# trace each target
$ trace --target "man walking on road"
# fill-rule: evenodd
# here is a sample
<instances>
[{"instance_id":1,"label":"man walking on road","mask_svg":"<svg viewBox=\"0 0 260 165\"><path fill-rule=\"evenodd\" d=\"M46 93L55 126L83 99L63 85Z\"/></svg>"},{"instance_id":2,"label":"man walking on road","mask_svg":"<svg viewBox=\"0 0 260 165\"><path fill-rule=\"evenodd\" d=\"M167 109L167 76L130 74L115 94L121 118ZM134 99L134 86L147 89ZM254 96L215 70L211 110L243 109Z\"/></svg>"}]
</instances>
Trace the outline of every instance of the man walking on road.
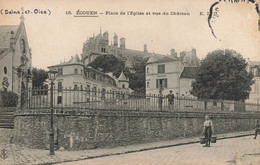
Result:
<instances>
[{"instance_id":1,"label":"man walking on road","mask_svg":"<svg viewBox=\"0 0 260 165\"><path fill-rule=\"evenodd\" d=\"M210 147L211 138L213 130L213 124L211 120L210 120L208 115L205 116L205 121L203 125L203 133L205 137L206 143L206 145L202 147Z\"/></svg>"}]
</instances>

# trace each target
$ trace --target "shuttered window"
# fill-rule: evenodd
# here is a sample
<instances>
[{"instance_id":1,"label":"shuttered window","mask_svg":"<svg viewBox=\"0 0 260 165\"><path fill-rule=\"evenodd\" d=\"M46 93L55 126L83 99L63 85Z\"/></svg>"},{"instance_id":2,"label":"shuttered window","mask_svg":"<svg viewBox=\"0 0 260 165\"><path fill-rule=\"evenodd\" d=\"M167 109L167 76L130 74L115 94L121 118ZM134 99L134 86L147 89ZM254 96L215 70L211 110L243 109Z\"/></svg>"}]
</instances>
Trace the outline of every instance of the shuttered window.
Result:
<instances>
[{"instance_id":1,"label":"shuttered window","mask_svg":"<svg viewBox=\"0 0 260 165\"><path fill-rule=\"evenodd\" d=\"M165 78L163 79L157 79L156 82L156 88L167 88L167 79Z\"/></svg>"},{"instance_id":2,"label":"shuttered window","mask_svg":"<svg viewBox=\"0 0 260 165\"><path fill-rule=\"evenodd\" d=\"M158 73L165 73L165 65L164 64L162 65L158 65Z\"/></svg>"}]
</instances>

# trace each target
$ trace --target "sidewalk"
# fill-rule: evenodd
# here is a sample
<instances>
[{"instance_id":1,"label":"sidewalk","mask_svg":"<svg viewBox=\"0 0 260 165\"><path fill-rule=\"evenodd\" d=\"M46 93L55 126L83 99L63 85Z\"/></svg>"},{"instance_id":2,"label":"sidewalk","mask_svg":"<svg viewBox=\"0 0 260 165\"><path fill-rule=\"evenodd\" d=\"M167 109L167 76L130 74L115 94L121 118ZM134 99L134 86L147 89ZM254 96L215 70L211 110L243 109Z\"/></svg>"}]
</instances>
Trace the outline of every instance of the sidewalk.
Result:
<instances>
[{"instance_id":1,"label":"sidewalk","mask_svg":"<svg viewBox=\"0 0 260 165\"><path fill-rule=\"evenodd\" d=\"M127 146L123 146L112 148L107 148L87 150L73 151L55 151L55 155L51 156L49 154L49 150L32 149L20 146L21 145L10 144L10 139L4 138L5 137L10 137L6 135L12 135L12 130L0 129L0 150L6 149L6 159L2 159L0 156L0 163L5 165L10 164L49 164L67 162L78 160L90 159L95 158L108 156L113 155L118 155L127 153L144 151L154 149L170 147L175 146L188 144L195 143L199 143L199 138L197 137L181 139L178 139L170 141L163 141L150 143L131 145ZM217 135L219 141L220 140L230 138L240 137L244 136L253 135L254 131L249 131L245 132L241 132Z\"/></svg>"}]
</instances>

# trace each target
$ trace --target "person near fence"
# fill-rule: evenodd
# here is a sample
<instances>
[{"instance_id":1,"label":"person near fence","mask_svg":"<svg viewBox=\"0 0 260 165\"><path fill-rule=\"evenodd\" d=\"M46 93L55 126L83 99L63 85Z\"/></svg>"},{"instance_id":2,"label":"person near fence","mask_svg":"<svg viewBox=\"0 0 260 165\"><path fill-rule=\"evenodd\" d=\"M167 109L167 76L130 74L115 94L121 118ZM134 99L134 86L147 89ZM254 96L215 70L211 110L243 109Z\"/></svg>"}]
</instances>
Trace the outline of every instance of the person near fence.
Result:
<instances>
[{"instance_id":1,"label":"person near fence","mask_svg":"<svg viewBox=\"0 0 260 165\"><path fill-rule=\"evenodd\" d=\"M260 127L259 120L256 120L255 129L255 135L254 139L256 139L257 135L260 131Z\"/></svg>"},{"instance_id":2,"label":"person near fence","mask_svg":"<svg viewBox=\"0 0 260 165\"><path fill-rule=\"evenodd\" d=\"M159 101L158 105L159 103L159 107L160 111L162 111L163 97L162 90L159 90L158 100L159 98L158 102Z\"/></svg>"},{"instance_id":3,"label":"person near fence","mask_svg":"<svg viewBox=\"0 0 260 165\"><path fill-rule=\"evenodd\" d=\"M202 147L210 147L211 138L213 130L213 124L208 115L205 116L205 121L203 125L203 133L205 137L206 145Z\"/></svg>"},{"instance_id":4,"label":"person near fence","mask_svg":"<svg viewBox=\"0 0 260 165\"><path fill-rule=\"evenodd\" d=\"M168 91L171 92L166 96L168 99L168 108L169 110L173 110L174 104L174 93L173 95L172 90Z\"/></svg>"}]
</instances>

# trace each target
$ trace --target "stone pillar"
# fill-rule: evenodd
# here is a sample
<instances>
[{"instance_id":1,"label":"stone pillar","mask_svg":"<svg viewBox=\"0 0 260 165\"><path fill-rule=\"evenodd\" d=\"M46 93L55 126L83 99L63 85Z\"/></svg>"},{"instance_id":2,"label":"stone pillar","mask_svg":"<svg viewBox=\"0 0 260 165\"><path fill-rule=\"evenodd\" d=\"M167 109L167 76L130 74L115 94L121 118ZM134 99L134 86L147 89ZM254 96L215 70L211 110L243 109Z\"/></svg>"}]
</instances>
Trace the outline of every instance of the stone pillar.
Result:
<instances>
[{"instance_id":1,"label":"stone pillar","mask_svg":"<svg viewBox=\"0 0 260 165\"><path fill-rule=\"evenodd\" d=\"M147 44L144 44L144 53L145 53L149 52L147 50Z\"/></svg>"}]
</instances>

